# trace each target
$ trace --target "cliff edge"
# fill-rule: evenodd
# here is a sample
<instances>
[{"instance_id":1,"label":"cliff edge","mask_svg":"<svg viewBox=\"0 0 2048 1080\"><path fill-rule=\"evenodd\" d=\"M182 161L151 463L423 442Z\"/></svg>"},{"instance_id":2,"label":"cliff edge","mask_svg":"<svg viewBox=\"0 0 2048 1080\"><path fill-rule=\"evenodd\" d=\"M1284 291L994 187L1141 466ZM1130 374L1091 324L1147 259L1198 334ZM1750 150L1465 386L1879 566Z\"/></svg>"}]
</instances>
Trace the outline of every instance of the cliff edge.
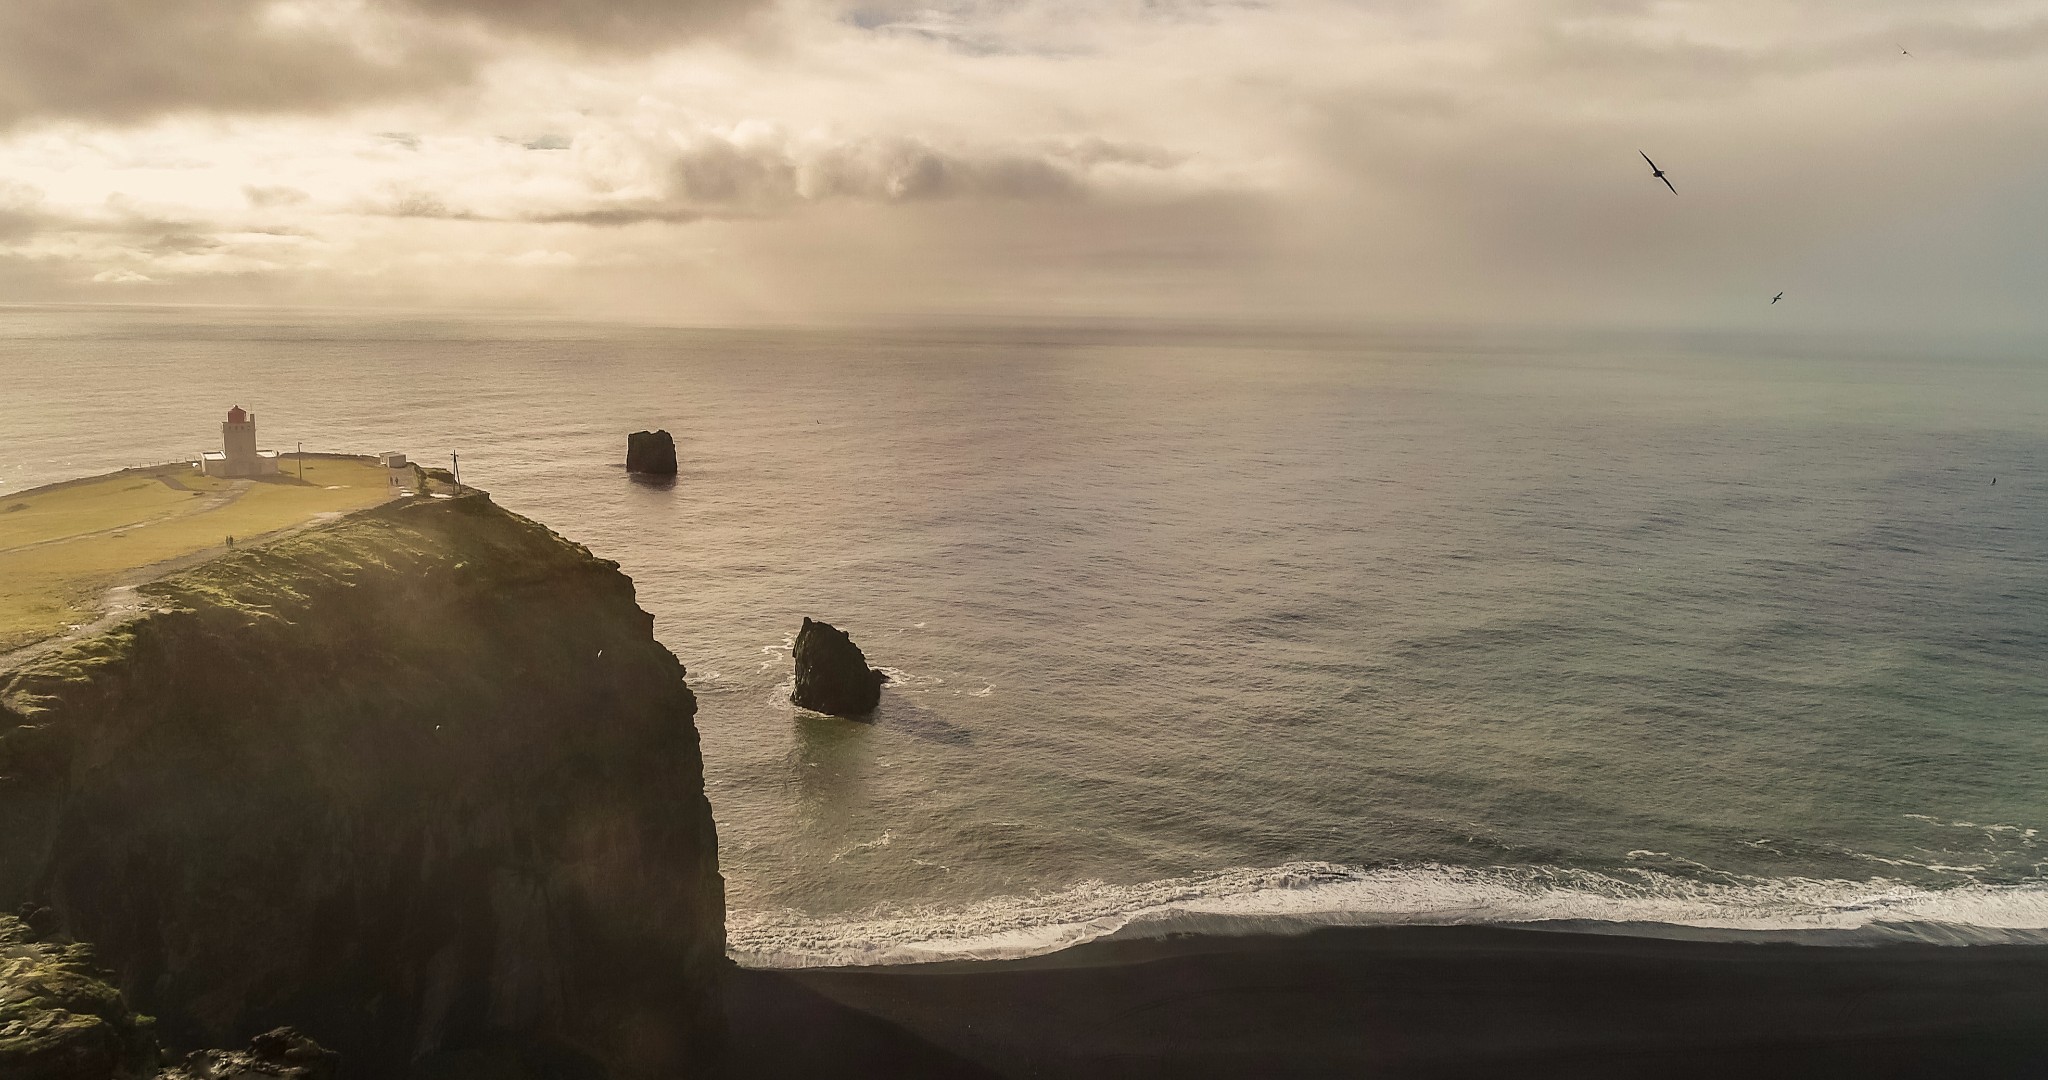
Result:
<instances>
[{"instance_id":1,"label":"cliff edge","mask_svg":"<svg viewBox=\"0 0 2048 1080\"><path fill-rule=\"evenodd\" d=\"M231 1045L287 1023L342 1054L348 1077L461 1072L461 1061L546 1060L562 1075L685 1076L708 1071L718 1036L717 973L724 963L723 894L688 685L618 567L477 495L397 502L146 585L138 617L0 676L0 911L28 901L51 907L68 937L91 942L135 1010L155 1015L158 1035L174 1048Z\"/></svg>"}]
</instances>

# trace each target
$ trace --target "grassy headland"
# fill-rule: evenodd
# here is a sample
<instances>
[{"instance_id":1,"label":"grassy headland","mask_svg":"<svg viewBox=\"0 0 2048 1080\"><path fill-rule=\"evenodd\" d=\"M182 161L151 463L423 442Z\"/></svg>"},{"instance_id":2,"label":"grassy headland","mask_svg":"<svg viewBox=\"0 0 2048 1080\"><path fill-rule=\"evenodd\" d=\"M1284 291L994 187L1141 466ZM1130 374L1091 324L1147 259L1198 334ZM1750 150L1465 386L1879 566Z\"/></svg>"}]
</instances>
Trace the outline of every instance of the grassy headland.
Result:
<instances>
[{"instance_id":1,"label":"grassy headland","mask_svg":"<svg viewBox=\"0 0 2048 1080\"><path fill-rule=\"evenodd\" d=\"M229 536L246 543L320 518L377 504L395 495L387 471L367 458L309 456L302 462L288 457L282 475L233 480L208 477L186 464L156 466L0 496L0 652L48 637L93 618L107 589L154 577L158 569L225 548Z\"/></svg>"}]
</instances>

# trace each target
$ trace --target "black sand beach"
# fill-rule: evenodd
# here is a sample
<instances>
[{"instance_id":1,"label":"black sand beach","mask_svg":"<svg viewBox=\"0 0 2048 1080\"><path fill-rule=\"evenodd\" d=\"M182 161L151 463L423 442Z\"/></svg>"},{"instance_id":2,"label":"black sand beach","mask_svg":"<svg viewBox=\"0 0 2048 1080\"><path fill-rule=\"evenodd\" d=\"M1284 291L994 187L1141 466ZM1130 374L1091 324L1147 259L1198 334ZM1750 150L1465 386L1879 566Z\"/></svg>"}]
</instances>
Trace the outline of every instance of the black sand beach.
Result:
<instances>
[{"instance_id":1,"label":"black sand beach","mask_svg":"<svg viewBox=\"0 0 2048 1080\"><path fill-rule=\"evenodd\" d=\"M2048 1076L2048 946L1808 945L1782 941L1689 941L1506 927L1329 928L1300 936L1208 937L1096 942L1040 958L876 968L733 972L728 989L735 1075L1031 1077L1517 1076Z\"/></svg>"}]
</instances>

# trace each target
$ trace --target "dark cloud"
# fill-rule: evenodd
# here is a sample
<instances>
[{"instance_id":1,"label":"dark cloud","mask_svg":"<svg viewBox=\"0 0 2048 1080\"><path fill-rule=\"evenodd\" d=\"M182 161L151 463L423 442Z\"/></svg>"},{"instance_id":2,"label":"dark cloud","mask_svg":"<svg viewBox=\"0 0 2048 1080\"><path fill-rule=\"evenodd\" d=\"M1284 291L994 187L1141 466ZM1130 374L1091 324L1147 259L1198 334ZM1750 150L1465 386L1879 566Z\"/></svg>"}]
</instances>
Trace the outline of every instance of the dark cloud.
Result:
<instances>
[{"instance_id":1,"label":"dark cloud","mask_svg":"<svg viewBox=\"0 0 2048 1080\"><path fill-rule=\"evenodd\" d=\"M221 249L225 244L219 237L193 232L180 232L163 235L144 245L143 249L154 255L203 253Z\"/></svg>"},{"instance_id":2,"label":"dark cloud","mask_svg":"<svg viewBox=\"0 0 2048 1080\"><path fill-rule=\"evenodd\" d=\"M647 51L732 22L766 0L370 0L352 20L295 19L272 0L0 0L0 128L47 117L129 122L183 110L266 113L320 110L358 101L400 96L467 80L491 54L488 39L517 36L577 47Z\"/></svg>"},{"instance_id":3,"label":"dark cloud","mask_svg":"<svg viewBox=\"0 0 2048 1080\"><path fill-rule=\"evenodd\" d=\"M306 202L310 197L306 192L293 187L280 185L274 186L244 185L243 194L252 207L261 208L268 208L295 205Z\"/></svg>"},{"instance_id":4,"label":"dark cloud","mask_svg":"<svg viewBox=\"0 0 2048 1080\"><path fill-rule=\"evenodd\" d=\"M452 208L438 195L428 192L412 190L395 191L388 197L365 208L365 212L373 216L445 220L484 220L473 212Z\"/></svg>"},{"instance_id":5,"label":"dark cloud","mask_svg":"<svg viewBox=\"0 0 2048 1080\"><path fill-rule=\"evenodd\" d=\"M384 58L373 58L354 43L320 29L283 27L266 23L263 0L8 0L0 6L0 127L44 116L129 121L183 108L271 112L323 107L349 100L406 92L468 75L475 58L445 41L413 40Z\"/></svg>"},{"instance_id":6,"label":"dark cloud","mask_svg":"<svg viewBox=\"0 0 2048 1080\"><path fill-rule=\"evenodd\" d=\"M537 207L496 198L479 203L433 189L408 185L389 187L356 203L355 212L365 216L487 223L578 225L607 229L646 224L686 224L708 220L766 219L786 215L800 206L832 202L909 203L1040 203L1085 201L1094 181L1090 169L1103 166L1167 169L1183 158L1156 148L1091 140L1012 150L944 150L916 138L879 138L836 143L803 143L773 138L742 141L716 136L698 136L688 147L657 159L667 171L666 190L654 198L626 199L591 190L586 201L557 201Z\"/></svg>"},{"instance_id":7,"label":"dark cloud","mask_svg":"<svg viewBox=\"0 0 2048 1080\"><path fill-rule=\"evenodd\" d=\"M638 49L729 25L758 5L754 0L386 0L397 7L410 8L435 17L467 19L494 29L517 32L538 37L602 47Z\"/></svg>"},{"instance_id":8,"label":"dark cloud","mask_svg":"<svg viewBox=\"0 0 2048 1080\"><path fill-rule=\"evenodd\" d=\"M538 213L528 215L517 220L539 224L575 224L606 228L614 228L647 223L680 224L704 220L708 215L698 211L656 206L619 206L573 211Z\"/></svg>"},{"instance_id":9,"label":"dark cloud","mask_svg":"<svg viewBox=\"0 0 2048 1080\"><path fill-rule=\"evenodd\" d=\"M362 205L358 212L368 216L487 223L540 224L570 224L612 228L649 223L684 224L715 217L736 217L657 203L603 204L592 206L513 213L488 214L451 206L440 195L418 190L397 191Z\"/></svg>"},{"instance_id":10,"label":"dark cloud","mask_svg":"<svg viewBox=\"0 0 2048 1080\"><path fill-rule=\"evenodd\" d=\"M674 197L685 205L771 207L802 201L839 198L889 202L909 202L963 198L1024 199L1068 199L1083 194L1088 160L1073 158L1060 147L1047 152L944 150L914 138L889 138L823 146L802 146L776 141L744 143L720 138L704 138L677 154L670 167Z\"/></svg>"}]
</instances>

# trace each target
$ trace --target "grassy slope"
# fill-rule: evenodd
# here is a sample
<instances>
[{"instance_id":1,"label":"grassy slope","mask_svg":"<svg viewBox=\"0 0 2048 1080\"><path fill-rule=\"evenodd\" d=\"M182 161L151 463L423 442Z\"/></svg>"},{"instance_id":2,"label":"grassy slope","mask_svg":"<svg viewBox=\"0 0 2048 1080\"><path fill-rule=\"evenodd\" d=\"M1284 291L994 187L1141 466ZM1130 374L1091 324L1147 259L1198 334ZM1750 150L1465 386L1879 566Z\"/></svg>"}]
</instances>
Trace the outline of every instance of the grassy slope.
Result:
<instances>
[{"instance_id":1,"label":"grassy slope","mask_svg":"<svg viewBox=\"0 0 2048 1080\"><path fill-rule=\"evenodd\" d=\"M290 475L247 483L208 478L185 466L130 472L0 499L0 650L22 645L91 618L102 592L126 576L158 563L190 556L223 545L227 536L250 538L298 525L321 513L344 512L379 503L389 496L386 470L355 459L308 459L303 483L296 477L296 462L286 462ZM247 488L225 505L217 505L239 487Z\"/></svg>"}]
</instances>

